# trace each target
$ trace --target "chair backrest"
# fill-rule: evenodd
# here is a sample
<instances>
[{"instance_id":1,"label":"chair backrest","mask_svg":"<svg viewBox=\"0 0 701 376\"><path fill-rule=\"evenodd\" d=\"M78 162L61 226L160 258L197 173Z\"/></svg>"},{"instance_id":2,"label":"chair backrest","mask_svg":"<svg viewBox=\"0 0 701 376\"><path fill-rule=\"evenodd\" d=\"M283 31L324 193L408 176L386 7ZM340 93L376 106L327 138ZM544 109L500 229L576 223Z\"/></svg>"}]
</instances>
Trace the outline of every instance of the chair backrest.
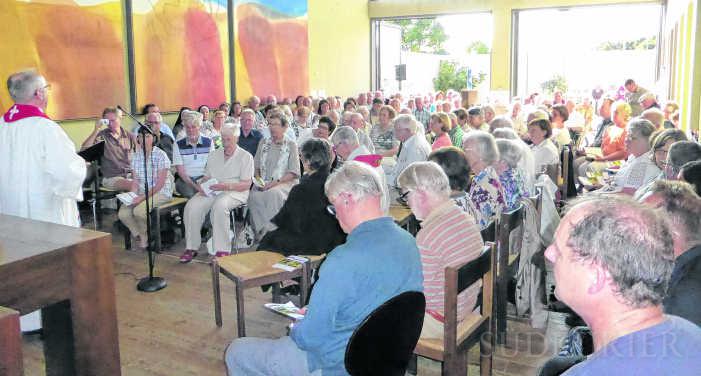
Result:
<instances>
[{"instance_id":1,"label":"chair backrest","mask_svg":"<svg viewBox=\"0 0 701 376\"><path fill-rule=\"evenodd\" d=\"M496 239L496 221L494 221L489 224L489 226L481 230L481 235L483 242L494 242Z\"/></svg>"},{"instance_id":2,"label":"chair backrest","mask_svg":"<svg viewBox=\"0 0 701 376\"><path fill-rule=\"evenodd\" d=\"M498 251L497 259L501 266L502 258L508 259L510 248L510 236L513 231L521 226L521 231L523 231L522 225L525 212L525 207L521 204L516 208L509 212L502 212L498 221L496 237L497 237L497 253Z\"/></svg>"},{"instance_id":3,"label":"chair backrest","mask_svg":"<svg viewBox=\"0 0 701 376\"><path fill-rule=\"evenodd\" d=\"M459 265L445 267L444 308L445 312L444 333L444 353L456 353L457 349L461 347L462 343L457 343L457 330L458 324L457 299L459 294L479 280L482 280L481 302L477 302L481 307L483 317L489 317L490 326L489 331L493 333L493 319L494 295L496 278L496 248L494 242L487 242L480 256L475 259ZM464 339L469 339L470 335Z\"/></svg>"},{"instance_id":4,"label":"chair backrest","mask_svg":"<svg viewBox=\"0 0 701 376\"><path fill-rule=\"evenodd\" d=\"M561 155L561 173L562 179L555 182L557 183L561 196L561 200L565 200L568 195L568 186L569 170L570 150L571 150L569 145L564 145Z\"/></svg>"},{"instance_id":5,"label":"chair backrest","mask_svg":"<svg viewBox=\"0 0 701 376\"><path fill-rule=\"evenodd\" d=\"M345 367L349 374L354 376L375 375L404 375L414 349L417 343L422 329L425 309L425 297L423 293L414 291L408 291L394 297L384 303L367 316L350 337L345 354Z\"/></svg>"}]
</instances>

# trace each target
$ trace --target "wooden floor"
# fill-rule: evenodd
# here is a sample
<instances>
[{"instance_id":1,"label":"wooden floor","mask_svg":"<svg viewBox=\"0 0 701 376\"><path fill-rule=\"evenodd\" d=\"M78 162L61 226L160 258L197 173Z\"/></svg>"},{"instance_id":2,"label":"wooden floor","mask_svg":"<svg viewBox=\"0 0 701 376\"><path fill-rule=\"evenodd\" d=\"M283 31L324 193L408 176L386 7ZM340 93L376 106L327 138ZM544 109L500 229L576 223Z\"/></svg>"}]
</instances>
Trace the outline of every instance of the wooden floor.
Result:
<instances>
[{"instance_id":1,"label":"wooden floor","mask_svg":"<svg viewBox=\"0 0 701 376\"><path fill-rule=\"evenodd\" d=\"M233 283L223 278L222 283L223 327L217 328L214 322L210 268L201 252L196 262L184 265L176 260L184 245L182 241L156 258L156 275L164 277L169 286L159 292L147 294L136 290L137 278L147 275L146 253L124 250L121 236L113 236L113 245L122 375L225 375L223 353L228 343L236 337L235 305ZM501 346L495 351L494 375L534 375L541 364L553 354L566 331L561 318L552 314L547 331L538 331L518 322L510 322L506 348ZM263 308L262 304L270 301L270 295L256 288L245 291L247 335L274 338L284 335L287 319ZM45 375L41 340L36 336L25 336L23 349L26 375ZM440 375L440 364L426 359L419 359L418 375ZM475 347L470 354L470 374L478 374L478 351ZM107 218L105 224L112 223Z\"/></svg>"}]
</instances>

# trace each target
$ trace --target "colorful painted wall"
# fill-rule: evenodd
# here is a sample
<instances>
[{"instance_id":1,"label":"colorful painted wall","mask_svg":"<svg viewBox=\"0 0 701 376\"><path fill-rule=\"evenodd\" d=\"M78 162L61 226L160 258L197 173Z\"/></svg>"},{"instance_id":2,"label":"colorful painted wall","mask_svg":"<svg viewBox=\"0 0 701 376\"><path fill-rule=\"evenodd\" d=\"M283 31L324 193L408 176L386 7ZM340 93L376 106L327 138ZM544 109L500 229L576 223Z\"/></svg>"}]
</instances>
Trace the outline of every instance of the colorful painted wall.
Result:
<instances>
[{"instance_id":1,"label":"colorful painted wall","mask_svg":"<svg viewBox=\"0 0 701 376\"><path fill-rule=\"evenodd\" d=\"M43 0L31 2L15 0L2 0L0 4L0 49L2 56L0 75L4 79L12 73L22 69L35 68L45 75L52 86L51 100L47 111L51 117L61 119L93 117L96 108L127 102L128 94L126 82L122 7L119 0L90 1L52 0ZM0 90L0 109L3 113L13 103L7 90Z\"/></svg>"}]
</instances>

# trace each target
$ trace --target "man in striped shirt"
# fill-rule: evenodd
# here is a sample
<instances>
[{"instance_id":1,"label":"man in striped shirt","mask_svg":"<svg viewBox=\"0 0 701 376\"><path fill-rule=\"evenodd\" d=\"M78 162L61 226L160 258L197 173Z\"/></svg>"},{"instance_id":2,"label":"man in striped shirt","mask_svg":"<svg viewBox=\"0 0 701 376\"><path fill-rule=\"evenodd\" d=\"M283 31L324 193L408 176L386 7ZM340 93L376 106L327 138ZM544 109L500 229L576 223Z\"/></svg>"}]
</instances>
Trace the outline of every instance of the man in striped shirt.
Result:
<instances>
[{"instance_id":1,"label":"man in striped shirt","mask_svg":"<svg viewBox=\"0 0 701 376\"><path fill-rule=\"evenodd\" d=\"M397 181L415 217L422 222L421 228L416 237L422 263L424 293L426 297L426 311L421 338L443 338L444 314L444 295L445 271L446 266L463 263L479 257L483 244L479 229L470 215L459 208L450 197L451 191L448 178L440 166L434 162L414 162L400 174ZM458 296L458 320L462 321L470 312L475 304L481 286L477 283L465 290Z\"/></svg>"}]
</instances>

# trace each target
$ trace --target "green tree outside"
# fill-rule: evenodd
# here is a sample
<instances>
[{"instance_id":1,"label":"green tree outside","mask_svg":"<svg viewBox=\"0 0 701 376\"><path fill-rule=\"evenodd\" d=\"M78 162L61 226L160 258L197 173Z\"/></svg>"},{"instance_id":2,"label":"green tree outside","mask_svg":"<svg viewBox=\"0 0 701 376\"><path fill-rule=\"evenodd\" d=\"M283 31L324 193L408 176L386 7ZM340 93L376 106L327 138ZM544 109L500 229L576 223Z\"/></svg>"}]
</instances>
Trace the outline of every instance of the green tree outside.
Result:
<instances>
[{"instance_id":1,"label":"green tree outside","mask_svg":"<svg viewBox=\"0 0 701 376\"><path fill-rule=\"evenodd\" d=\"M388 21L391 23L400 26L402 33L402 49L408 50L412 52L418 52L438 54L448 54L442 45L448 38L442 26L437 22L435 18L419 18L417 19L401 19Z\"/></svg>"}]
</instances>

